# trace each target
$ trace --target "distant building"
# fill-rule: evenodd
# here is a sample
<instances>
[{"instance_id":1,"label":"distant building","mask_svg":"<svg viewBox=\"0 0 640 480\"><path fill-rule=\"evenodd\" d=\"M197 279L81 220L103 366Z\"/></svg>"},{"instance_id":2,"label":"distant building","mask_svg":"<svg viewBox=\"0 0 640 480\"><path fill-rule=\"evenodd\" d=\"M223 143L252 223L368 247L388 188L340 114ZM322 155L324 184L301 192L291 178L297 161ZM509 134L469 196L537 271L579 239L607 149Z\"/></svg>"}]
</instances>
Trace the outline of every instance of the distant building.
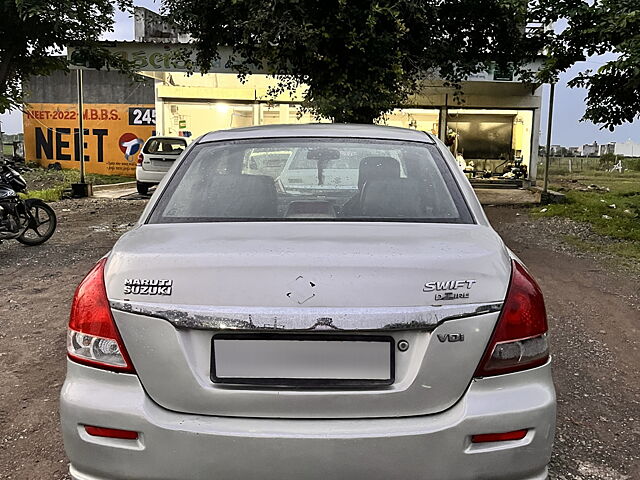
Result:
<instances>
[{"instance_id":1,"label":"distant building","mask_svg":"<svg viewBox=\"0 0 640 480\"><path fill-rule=\"evenodd\" d=\"M568 147L567 152L569 156L580 156L582 152L582 147Z\"/></svg>"},{"instance_id":2,"label":"distant building","mask_svg":"<svg viewBox=\"0 0 640 480\"><path fill-rule=\"evenodd\" d=\"M615 152L615 147L616 143L614 142L610 142L608 143L600 146L599 152L600 156L602 156L606 154L614 154Z\"/></svg>"},{"instance_id":3,"label":"distant building","mask_svg":"<svg viewBox=\"0 0 640 480\"><path fill-rule=\"evenodd\" d=\"M553 156L562 156L563 154L564 147L560 145L551 145L550 150L550 155Z\"/></svg>"},{"instance_id":4,"label":"distant building","mask_svg":"<svg viewBox=\"0 0 640 480\"><path fill-rule=\"evenodd\" d=\"M134 36L136 42L169 43L188 43L191 39L188 34L183 34L177 31L176 27L159 14L143 7L136 6L134 10Z\"/></svg>"},{"instance_id":5,"label":"distant building","mask_svg":"<svg viewBox=\"0 0 640 480\"><path fill-rule=\"evenodd\" d=\"M636 143L630 140L625 141L627 142L619 143L614 143L614 153L617 155L621 155L625 157L640 157L640 143Z\"/></svg>"},{"instance_id":6,"label":"distant building","mask_svg":"<svg viewBox=\"0 0 640 480\"><path fill-rule=\"evenodd\" d=\"M600 149L598 144L595 140L592 144L584 144L582 147L582 156L586 157L593 156L599 156L600 154Z\"/></svg>"},{"instance_id":7,"label":"distant building","mask_svg":"<svg viewBox=\"0 0 640 480\"><path fill-rule=\"evenodd\" d=\"M627 157L640 157L640 144L634 142L630 140L625 141L627 142L610 142L604 145L600 145L600 155L611 154Z\"/></svg>"}]
</instances>

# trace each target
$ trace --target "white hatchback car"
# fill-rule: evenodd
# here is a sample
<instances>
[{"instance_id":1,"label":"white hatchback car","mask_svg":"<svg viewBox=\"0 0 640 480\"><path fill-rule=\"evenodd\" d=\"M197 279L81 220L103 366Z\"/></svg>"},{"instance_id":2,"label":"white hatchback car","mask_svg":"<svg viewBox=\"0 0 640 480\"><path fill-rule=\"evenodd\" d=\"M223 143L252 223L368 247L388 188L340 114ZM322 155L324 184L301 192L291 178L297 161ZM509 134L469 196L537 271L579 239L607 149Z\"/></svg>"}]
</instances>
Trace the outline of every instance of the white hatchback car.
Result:
<instances>
[{"instance_id":1,"label":"white hatchback car","mask_svg":"<svg viewBox=\"0 0 640 480\"><path fill-rule=\"evenodd\" d=\"M178 157L185 149L187 145L187 141L185 137L154 136L146 140L138 157L136 171L136 180L138 192L143 195L147 195L149 188L160 183L160 182Z\"/></svg>"},{"instance_id":2,"label":"white hatchback car","mask_svg":"<svg viewBox=\"0 0 640 480\"><path fill-rule=\"evenodd\" d=\"M556 403L547 342L547 322L542 293L532 277L490 226L469 183L444 144L429 134L387 126L321 125L259 127L213 132L196 140L170 170L133 230L125 234L79 285L74 298L68 330L68 372L61 394L61 423L72 477L77 480L136 479L352 479L545 480L554 436Z\"/></svg>"}]
</instances>

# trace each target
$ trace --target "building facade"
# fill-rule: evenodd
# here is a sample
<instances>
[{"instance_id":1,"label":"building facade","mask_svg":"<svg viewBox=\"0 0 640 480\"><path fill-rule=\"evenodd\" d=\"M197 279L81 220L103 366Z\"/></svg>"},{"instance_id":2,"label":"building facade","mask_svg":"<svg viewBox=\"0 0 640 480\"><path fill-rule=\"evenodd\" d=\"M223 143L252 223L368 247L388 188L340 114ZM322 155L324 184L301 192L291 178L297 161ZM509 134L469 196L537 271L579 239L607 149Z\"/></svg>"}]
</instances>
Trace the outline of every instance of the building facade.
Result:
<instances>
[{"instance_id":1,"label":"building facade","mask_svg":"<svg viewBox=\"0 0 640 480\"><path fill-rule=\"evenodd\" d=\"M427 131L452 144L456 154L462 155L467 163L472 162L476 170L501 176L509 165L517 161L526 166L529 178L535 182L536 165L534 152L538 151L541 97L539 89L533 91L519 83L495 81L487 78L464 82L465 102L463 107L453 102L453 91L436 84L426 85L421 93L411 98L408 105L393 111L381 118L378 123ZM293 95L285 94L272 100L267 93L273 82L267 75L255 74L242 84L233 73L217 73L188 75L182 72L154 72L141 72L155 79L157 127L159 132L166 135L198 136L211 130L271 124L307 123L315 121L309 114L300 112L301 91Z\"/></svg>"},{"instance_id":2,"label":"building facade","mask_svg":"<svg viewBox=\"0 0 640 480\"><path fill-rule=\"evenodd\" d=\"M137 153L145 139L155 133L155 98L153 81L141 76L136 82L119 73L87 70L83 73L84 94L83 117L85 169L87 173L129 176L135 175ZM24 153L26 162L36 162L45 167L51 164L58 164L63 168L79 168L80 159L77 78L75 73L55 72L51 76L33 77L27 86L28 95L23 116L24 132Z\"/></svg>"},{"instance_id":3,"label":"building facade","mask_svg":"<svg viewBox=\"0 0 640 480\"><path fill-rule=\"evenodd\" d=\"M584 144L582 147L582 156L586 157L593 156L599 156L600 154L600 148L597 142L594 141L592 144Z\"/></svg>"},{"instance_id":4,"label":"building facade","mask_svg":"<svg viewBox=\"0 0 640 480\"><path fill-rule=\"evenodd\" d=\"M131 146L153 134L185 136L194 138L209 131L257 125L303 123L317 121L308 114L300 111L303 89L272 98L267 94L275 80L259 70L242 82L225 65L230 52L222 48L220 61L206 74L188 73L184 60L174 55L181 45L168 42L118 42L108 44L116 53L135 62L144 81L133 84L128 78L113 72L85 71L85 126L85 158L88 172L126 175L135 172L135 155ZM383 124L426 131L438 136L449 145L456 156L462 156L476 178L509 176L514 165L520 165L525 173L523 178L535 183L540 121L541 89L522 84L517 79L496 70L475 75L463 83L464 105L454 102L454 90L443 86L439 79L425 83L421 92L379 120ZM75 76L61 74L33 79L29 87L32 93L24 116L26 159L46 165L57 162L64 168L77 166L79 158L76 139L78 130Z\"/></svg>"},{"instance_id":5,"label":"building facade","mask_svg":"<svg viewBox=\"0 0 640 480\"><path fill-rule=\"evenodd\" d=\"M608 153L625 157L640 157L640 144L629 140L625 142L610 142L600 147L600 156Z\"/></svg>"}]
</instances>

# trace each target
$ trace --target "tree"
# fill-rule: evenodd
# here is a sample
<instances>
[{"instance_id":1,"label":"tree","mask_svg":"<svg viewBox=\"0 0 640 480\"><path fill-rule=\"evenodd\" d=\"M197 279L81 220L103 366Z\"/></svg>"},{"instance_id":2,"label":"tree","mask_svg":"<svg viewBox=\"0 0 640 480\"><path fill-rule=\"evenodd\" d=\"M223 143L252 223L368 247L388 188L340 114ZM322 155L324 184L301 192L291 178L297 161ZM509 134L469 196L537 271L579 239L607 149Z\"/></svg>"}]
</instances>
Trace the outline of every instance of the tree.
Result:
<instances>
[{"instance_id":1,"label":"tree","mask_svg":"<svg viewBox=\"0 0 640 480\"><path fill-rule=\"evenodd\" d=\"M85 62L92 67L114 68L124 72L131 72L131 64L119 57L115 57L97 43L103 33L113 30L115 7L132 10L132 0L119 0L115 3L108 0L75 1L69 0L48 1L44 0L3 0L0 4L0 85L0 114L22 103L22 82L33 75L43 75L58 70L68 70L69 63L66 57L61 55L66 47L72 46L76 47L76 58Z\"/></svg>"},{"instance_id":2,"label":"tree","mask_svg":"<svg viewBox=\"0 0 640 480\"><path fill-rule=\"evenodd\" d=\"M318 117L330 118L338 122L347 121L369 123L391 109L406 104L408 97L421 89L424 78L437 76L460 91L459 82L470 75L489 69L495 64L501 68L517 70L536 57L542 46L545 31L533 32L523 27L527 20L527 0L165 0L164 10L182 31L191 34L197 54L196 66L206 73L220 56L220 47L229 46L234 52L226 66L236 70L242 78L261 64L278 80L271 95L294 91L304 85L308 87L303 96L302 108Z\"/></svg>"},{"instance_id":3,"label":"tree","mask_svg":"<svg viewBox=\"0 0 640 480\"><path fill-rule=\"evenodd\" d=\"M553 81L559 73L565 71L577 62L584 60L589 56L612 52L618 56L594 71L586 70L569 81L569 86L586 88L588 92L583 120L589 120L611 130L626 122L631 122L640 117L640 0L538 0L532 3L531 15L544 22L550 23L563 19L567 21L567 28L547 38L548 59L538 77L543 82Z\"/></svg>"}]
</instances>

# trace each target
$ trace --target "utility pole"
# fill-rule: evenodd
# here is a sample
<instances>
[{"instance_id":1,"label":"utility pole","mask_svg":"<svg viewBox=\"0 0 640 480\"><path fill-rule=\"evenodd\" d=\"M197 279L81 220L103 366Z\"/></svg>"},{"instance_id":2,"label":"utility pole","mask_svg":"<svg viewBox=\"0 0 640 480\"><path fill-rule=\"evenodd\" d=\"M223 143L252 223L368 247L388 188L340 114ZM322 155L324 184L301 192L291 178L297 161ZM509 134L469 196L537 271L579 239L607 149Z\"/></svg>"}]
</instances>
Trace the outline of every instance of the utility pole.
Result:
<instances>
[{"instance_id":1,"label":"utility pole","mask_svg":"<svg viewBox=\"0 0 640 480\"><path fill-rule=\"evenodd\" d=\"M549 101L549 105L546 146L545 164L545 168L543 189L543 193L546 194L548 191L549 169L552 128L553 113L554 101L555 87L555 83L551 83L550 86Z\"/></svg>"},{"instance_id":2,"label":"utility pole","mask_svg":"<svg viewBox=\"0 0 640 480\"><path fill-rule=\"evenodd\" d=\"M0 120L0 160L2 160L4 156L4 142L2 128L2 123Z\"/></svg>"},{"instance_id":3,"label":"utility pole","mask_svg":"<svg viewBox=\"0 0 640 480\"><path fill-rule=\"evenodd\" d=\"M84 185L85 181L84 149L84 143L83 110L83 73L82 69L77 69L77 94L78 112L79 126L78 139L79 145L77 149L79 153L80 169L80 183Z\"/></svg>"},{"instance_id":4,"label":"utility pole","mask_svg":"<svg viewBox=\"0 0 640 480\"><path fill-rule=\"evenodd\" d=\"M75 197L86 197L91 196L92 192L91 185L87 184L85 180L84 140L84 135L83 114L84 110L83 105L83 70L80 68L77 69L77 95L78 115L79 127L78 131L76 151L78 155L80 175L80 182L72 184L72 190Z\"/></svg>"}]
</instances>

